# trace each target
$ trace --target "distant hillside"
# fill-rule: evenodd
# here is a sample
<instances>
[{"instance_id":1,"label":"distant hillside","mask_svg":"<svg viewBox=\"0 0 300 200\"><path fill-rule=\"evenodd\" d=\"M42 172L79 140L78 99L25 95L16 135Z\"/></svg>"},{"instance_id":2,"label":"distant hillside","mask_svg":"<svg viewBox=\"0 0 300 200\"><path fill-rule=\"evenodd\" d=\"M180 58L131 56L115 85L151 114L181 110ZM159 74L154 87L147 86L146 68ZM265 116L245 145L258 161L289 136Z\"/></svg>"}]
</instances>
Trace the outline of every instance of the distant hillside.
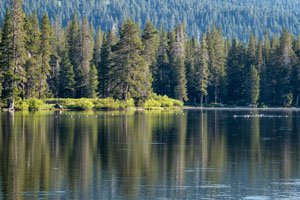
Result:
<instances>
[{"instance_id":1,"label":"distant hillside","mask_svg":"<svg viewBox=\"0 0 300 200\"><path fill-rule=\"evenodd\" d=\"M129 17L143 25L148 18L158 27L162 25L170 30L177 23L181 21L186 21L188 34L198 36L205 32L208 26L212 24L221 25L223 30L223 35L231 37L237 35L239 39L246 40L249 36L251 28L256 35L262 36L265 29L269 29L271 34L279 34L283 26L295 35L300 34L300 1L296 0L24 0L24 8L27 14L36 9L40 17L42 13L47 12L52 22L53 22L56 15L60 16L64 26L76 10L80 19L84 16L88 16L90 21L95 27L100 25L104 31L111 29L114 25L118 26L125 18ZM2 22L5 10L8 5L9 0L2 0L0 3L0 22Z\"/></svg>"}]
</instances>

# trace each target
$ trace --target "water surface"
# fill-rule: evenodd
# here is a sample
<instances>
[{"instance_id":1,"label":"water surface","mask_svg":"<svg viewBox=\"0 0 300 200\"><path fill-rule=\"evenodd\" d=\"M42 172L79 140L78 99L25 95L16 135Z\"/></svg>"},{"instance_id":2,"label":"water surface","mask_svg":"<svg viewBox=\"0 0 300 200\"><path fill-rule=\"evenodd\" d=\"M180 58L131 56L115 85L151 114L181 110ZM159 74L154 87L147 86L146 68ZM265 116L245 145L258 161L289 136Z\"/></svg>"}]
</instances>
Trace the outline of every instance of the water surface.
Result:
<instances>
[{"instance_id":1,"label":"water surface","mask_svg":"<svg viewBox=\"0 0 300 200\"><path fill-rule=\"evenodd\" d=\"M0 113L0 199L279 199L300 199L300 112L295 110L203 110L127 112L123 111L103 112L18 112L12 113L4 112Z\"/></svg>"}]
</instances>

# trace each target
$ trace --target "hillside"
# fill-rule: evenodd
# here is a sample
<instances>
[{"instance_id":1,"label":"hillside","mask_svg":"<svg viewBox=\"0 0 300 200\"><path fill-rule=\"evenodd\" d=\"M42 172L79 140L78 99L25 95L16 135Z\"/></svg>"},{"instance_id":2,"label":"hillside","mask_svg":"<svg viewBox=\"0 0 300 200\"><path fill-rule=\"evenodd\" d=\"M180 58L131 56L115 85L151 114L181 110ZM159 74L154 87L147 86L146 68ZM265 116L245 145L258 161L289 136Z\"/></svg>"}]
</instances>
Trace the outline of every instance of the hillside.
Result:
<instances>
[{"instance_id":1,"label":"hillside","mask_svg":"<svg viewBox=\"0 0 300 200\"><path fill-rule=\"evenodd\" d=\"M47 12L52 23L56 15L60 15L63 26L70 20L74 11L78 12L79 20L88 15L89 20L95 27L100 25L106 32L114 25L119 25L125 18L130 17L141 24L144 25L148 17L158 28L161 24L169 30L176 24L181 21L186 21L188 34L198 36L205 32L208 26L212 24L221 25L223 29L223 35L232 37L236 34L240 40L244 40L249 37L250 29L252 29L256 35L262 36L265 29L269 29L271 34L279 34L283 26L290 32L296 35L300 32L299 16L300 2L293 0L242 0L164 0L88 0L24 0L24 9L27 14L32 13L36 9L40 18L43 12ZM0 1L0 21L2 21L9 1Z\"/></svg>"}]
</instances>

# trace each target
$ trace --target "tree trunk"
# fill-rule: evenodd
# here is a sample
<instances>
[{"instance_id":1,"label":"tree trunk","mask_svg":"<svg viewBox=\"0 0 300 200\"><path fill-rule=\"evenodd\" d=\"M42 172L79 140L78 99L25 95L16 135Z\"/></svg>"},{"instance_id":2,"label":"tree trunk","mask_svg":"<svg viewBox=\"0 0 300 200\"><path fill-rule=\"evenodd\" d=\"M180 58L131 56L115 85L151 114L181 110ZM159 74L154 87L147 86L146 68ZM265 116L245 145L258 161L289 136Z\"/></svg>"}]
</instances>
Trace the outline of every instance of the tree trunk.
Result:
<instances>
[{"instance_id":1,"label":"tree trunk","mask_svg":"<svg viewBox=\"0 0 300 200\"><path fill-rule=\"evenodd\" d=\"M296 107L298 107L299 101L299 95L298 93L296 103Z\"/></svg>"},{"instance_id":2,"label":"tree trunk","mask_svg":"<svg viewBox=\"0 0 300 200\"><path fill-rule=\"evenodd\" d=\"M203 104L203 94L201 94L200 101L200 105L202 108Z\"/></svg>"},{"instance_id":3,"label":"tree trunk","mask_svg":"<svg viewBox=\"0 0 300 200\"><path fill-rule=\"evenodd\" d=\"M217 89L216 87L214 93L215 91L215 102L216 104L218 100L217 93L218 95Z\"/></svg>"},{"instance_id":4,"label":"tree trunk","mask_svg":"<svg viewBox=\"0 0 300 200\"><path fill-rule=\"evenodd\" d=\"M14 109L15 101L13 100L8 102L9 107L9 111L14 111Z\"/></svg>"}]
</instances>

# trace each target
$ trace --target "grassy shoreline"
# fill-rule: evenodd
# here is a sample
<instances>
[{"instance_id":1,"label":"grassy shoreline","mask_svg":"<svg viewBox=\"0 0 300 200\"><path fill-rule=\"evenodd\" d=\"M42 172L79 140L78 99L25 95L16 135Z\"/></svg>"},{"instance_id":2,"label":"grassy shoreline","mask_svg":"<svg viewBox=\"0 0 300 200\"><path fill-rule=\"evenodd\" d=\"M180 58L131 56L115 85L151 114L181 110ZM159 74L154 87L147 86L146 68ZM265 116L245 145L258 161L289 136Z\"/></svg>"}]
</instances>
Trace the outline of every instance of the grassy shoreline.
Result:
<instances>
[{"instance_id":1,"label":"grassy shoreline","mask_svg":"<svg viewBox=\"0 0 300 200\"><path fill-rule=\"evenodd\" d=\"M139 101L139 106L135 105L136 102L132 99L128 99L127 101L118 100L111 98L107 98L101 99L97 98L91 99L88 98L74 99L53 98L43 99L32 98L28 99L20 99L15 102L15 111L34 110L170 110L181 109L183 106L183 102L165 96L155 95L151 95L148 99L141 103ZM4 106L2 110L8 110Z\"/></svg>"}]
</instances>

